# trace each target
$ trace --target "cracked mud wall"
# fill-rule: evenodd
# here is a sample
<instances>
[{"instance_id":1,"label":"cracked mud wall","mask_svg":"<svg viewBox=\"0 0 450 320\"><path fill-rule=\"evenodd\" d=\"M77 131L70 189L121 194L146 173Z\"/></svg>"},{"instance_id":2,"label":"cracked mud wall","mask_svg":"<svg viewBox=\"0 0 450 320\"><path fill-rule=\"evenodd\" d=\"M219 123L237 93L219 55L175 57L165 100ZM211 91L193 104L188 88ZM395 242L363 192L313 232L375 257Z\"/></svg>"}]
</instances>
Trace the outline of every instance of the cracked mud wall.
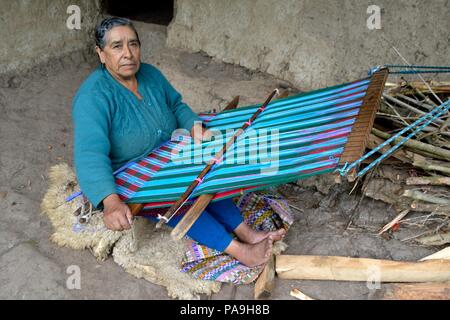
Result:
<instances>
[{"instance_id":1,"label":"cracked mud wall","mask_svg":"<svg viewBox=\"0 0 450 320\"><path fill-rule=\"evenodd\" d=\"M260 70L289 81L301 89L312 89L352 80L364 76L369 68L380 64L403 63L391 46L395 46L411 63L435 65L439 64L444 65L448 64L450 42L448 13L450 12L450 0L423 1L419 0L401 0L397 1L381 0L374 1L362 0L281 0L251 0L247 1L233 0L228 1L212 0L175 0L175 17L168 29L168 45L194 52L204 51L209 55L222 61L236 64L255 70ZM367 29L368 6L373 4L381 7L381 30L371 30Z\"/></svg>"},{"instance_id":2,"label":"cracked mud wall","mask_svg":"<svg viewBox=\"0 0 450 320\"><path fill-rule=\"evenodd\" d=\"M29 69L33 66L42 63L67 55L72 52L80 50L86 52L93 49L92 38L92 32L101 12L100 0L41 0L37 1L27 0L0 0L0 37L1 41L0 50L0 75L12 72L18 72ZM69 5L79 5L81 16L81 30L70 30L65 23L71 14L66 12Z\"/></svg>"}]
</instances>

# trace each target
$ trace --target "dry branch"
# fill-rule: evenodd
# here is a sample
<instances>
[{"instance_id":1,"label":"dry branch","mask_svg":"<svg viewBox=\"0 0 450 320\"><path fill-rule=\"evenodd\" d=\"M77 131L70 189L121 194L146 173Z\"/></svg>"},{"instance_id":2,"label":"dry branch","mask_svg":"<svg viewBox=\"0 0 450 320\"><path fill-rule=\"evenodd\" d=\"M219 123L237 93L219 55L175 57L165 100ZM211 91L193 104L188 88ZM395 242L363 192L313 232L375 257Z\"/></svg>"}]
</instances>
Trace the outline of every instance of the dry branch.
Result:
<instances>
[{"instance_id":1,"label":"dry branch","mask_svg":"<svg viewBox=\"0 0 450 320\"><path fill-rule=\"evenodd\" d=\"M450 243L450 232L446 232L448 233L437 234L429 236L427 236L416 239L416 241L423 245L432 246L438 246Z\"/></svg>"},{"instance_id":2,"label":"dry branch","mask_svg":"<svg viewBox=\"0 0 450 320\"><path fill-rule=\"evenodd\" d=\"M415 190L405 190L403 194L403 196L417 200L419 200L431 203L443 205L450 205L450 200L438 197L428 194Z\"/></svg>"},{"instance_id":3,"label":"dry branch","mask_svg":"<svg viewBox=\"0 0 450 320\"><path fill-rule=\"evenodd\" d=\"M406 183L408 185L441 185L450 186L450 179L449 177L437 176L434 176L430 177L413 177L407 178Z\"/></svg>"},{"instance_id":4,"label":"dry branch","mask_svg":"<svg viewBox=\"0 0 450 320\"><path fill-rule=\"evenodd\" d=\"M410 149L423 151L433 155L437 155L449 160L450 162L450 150L448 150L441 148L412 139L410 139L403 144ZM372 128L372 133L379 137L388 140L391 136L391 135L375 128ZM400 136L399 138L395 139L395 143L399 143L404 137Z\"/></svg>"}]
</instances>

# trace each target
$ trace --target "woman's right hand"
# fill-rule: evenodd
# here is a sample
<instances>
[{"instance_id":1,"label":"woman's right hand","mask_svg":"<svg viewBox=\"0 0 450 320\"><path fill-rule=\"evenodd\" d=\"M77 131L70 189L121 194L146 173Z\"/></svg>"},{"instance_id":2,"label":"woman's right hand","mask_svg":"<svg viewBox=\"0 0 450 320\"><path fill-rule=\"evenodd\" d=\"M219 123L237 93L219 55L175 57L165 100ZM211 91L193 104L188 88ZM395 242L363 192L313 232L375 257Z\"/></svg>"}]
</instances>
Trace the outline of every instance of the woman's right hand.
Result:
<instances>
[{"instance_id":1,"label":"woman's right hand","mask_svg":"<svg viewBox=\"0 0 450 320\"><path fill-rule=\"evenodd\" d=\"M103 200L104 209L103 212L103 218L105 226L109 229L115 231L122 231L125 229L130 229L132 224L133 217L129 208L118 196L117 194L111 194Z\"/></svg>"}]
</instances>

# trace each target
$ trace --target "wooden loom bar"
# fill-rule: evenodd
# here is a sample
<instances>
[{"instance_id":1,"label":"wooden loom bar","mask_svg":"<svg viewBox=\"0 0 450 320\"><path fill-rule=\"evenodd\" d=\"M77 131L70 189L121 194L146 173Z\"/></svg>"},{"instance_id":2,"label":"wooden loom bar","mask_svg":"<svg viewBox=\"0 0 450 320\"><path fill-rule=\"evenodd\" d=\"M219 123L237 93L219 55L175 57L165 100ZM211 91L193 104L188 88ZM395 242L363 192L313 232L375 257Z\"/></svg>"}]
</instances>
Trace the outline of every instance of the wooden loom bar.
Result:
<instances>
[{"instance_id":1,"label":"wooden loom bar","mask_svg":"<svg viewBox=\"0 0 450 320\"><path fill-rule=\"evenodd\" d=\"M183 217L171 231L171 235L174 240L179 240L183 238L190 228L195 222L206 207L213 198L215 194L205 194L199 196L190 209L185 213ZM279 95L277 100L282 99L288 96L288 90ZM270 98L269 97L263 105L262 108L266 106L273 96L273 92ZM257 116L257 114L255 113L252 118L251 123Z\"/></svg>"},{"instance_id":2,"label":"wooden loom bar","mask_svg":"<svg viewBox=\"0 0 450 320\"><path fill-rule=\"evenodd\" d=\"M388 69L381 69L381 70L373 74L365 96L364 97L362 106L353 126L339 163L341 165L355 161L359 159L363 155L367 145L369 136L375 119L376 113L380 103L382 94L388 75Z\"/></svg>"},{"instance_id":3,"label":"wooden loom bar","mask_svg":"<svg viewBox=\"0 0 450 320\"><path fill-rule=\"evenodd\" d=\"M266 107L278 91L276 88L268 97L261 107L259 107L249 120L243 124L227 142L217 154L215 154L214 158L201 172L198 176L189 186L183 194L169 209L156 225L157 228L159 228L170 219L185 202L211 169L215 165L216 161L220 161L225 153L229 148L237 139L251 124ZM172 231L172 234L185 235L189 229L188 224L192 225L195 221L188 220L190 216L186 213L183 218ZM196 200L204 202L208 199L202 195Z\"/></svg>"}]
</instances>

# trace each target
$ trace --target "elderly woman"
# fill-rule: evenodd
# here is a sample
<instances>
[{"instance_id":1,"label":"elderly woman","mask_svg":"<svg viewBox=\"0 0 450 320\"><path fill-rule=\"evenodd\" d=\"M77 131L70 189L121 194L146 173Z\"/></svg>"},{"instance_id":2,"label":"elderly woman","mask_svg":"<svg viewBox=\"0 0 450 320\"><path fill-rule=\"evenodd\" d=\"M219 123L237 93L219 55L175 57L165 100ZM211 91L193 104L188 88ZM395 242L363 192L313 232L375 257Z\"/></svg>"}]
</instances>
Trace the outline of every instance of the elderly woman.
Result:
<instances>
[{"instance_id":1,"label":"elderly woman","mask_svg":"<svg viewBox=\"0 0 450 320\"><path fill-rule=\"evenodd\" d=\"M94 206L103 210L103 217L106 227L112 230L120 230L129 229L132 223L132 216L129 208L117 195L113 172L125 164L148 155L156 147L170 139L172 131L181 128L188 130L196 140L201 140L205 132L196 114L182 101L182 97L172 86L159 70L150 64L141 63L141 45L138 34L130 21L122 18L107 18L98 25L95 32L96 48L101 64L85 81L79 89L74 99L72 112L74 127L74 156L77 178L84 194ZM273 242L284 236L284 229L273 232L257 232L245 224L238 209L231 200L222 200L209 205L187 234L193 239L207 246L230 254L247 266L255 266L265 263L269 258ZM176 218L171 220L169 225L174 226L181 218ZM238 240L232 239L231 232L237 235ZM201 133L194 136L194 132Z\"/></svg>"}]
</instances>

